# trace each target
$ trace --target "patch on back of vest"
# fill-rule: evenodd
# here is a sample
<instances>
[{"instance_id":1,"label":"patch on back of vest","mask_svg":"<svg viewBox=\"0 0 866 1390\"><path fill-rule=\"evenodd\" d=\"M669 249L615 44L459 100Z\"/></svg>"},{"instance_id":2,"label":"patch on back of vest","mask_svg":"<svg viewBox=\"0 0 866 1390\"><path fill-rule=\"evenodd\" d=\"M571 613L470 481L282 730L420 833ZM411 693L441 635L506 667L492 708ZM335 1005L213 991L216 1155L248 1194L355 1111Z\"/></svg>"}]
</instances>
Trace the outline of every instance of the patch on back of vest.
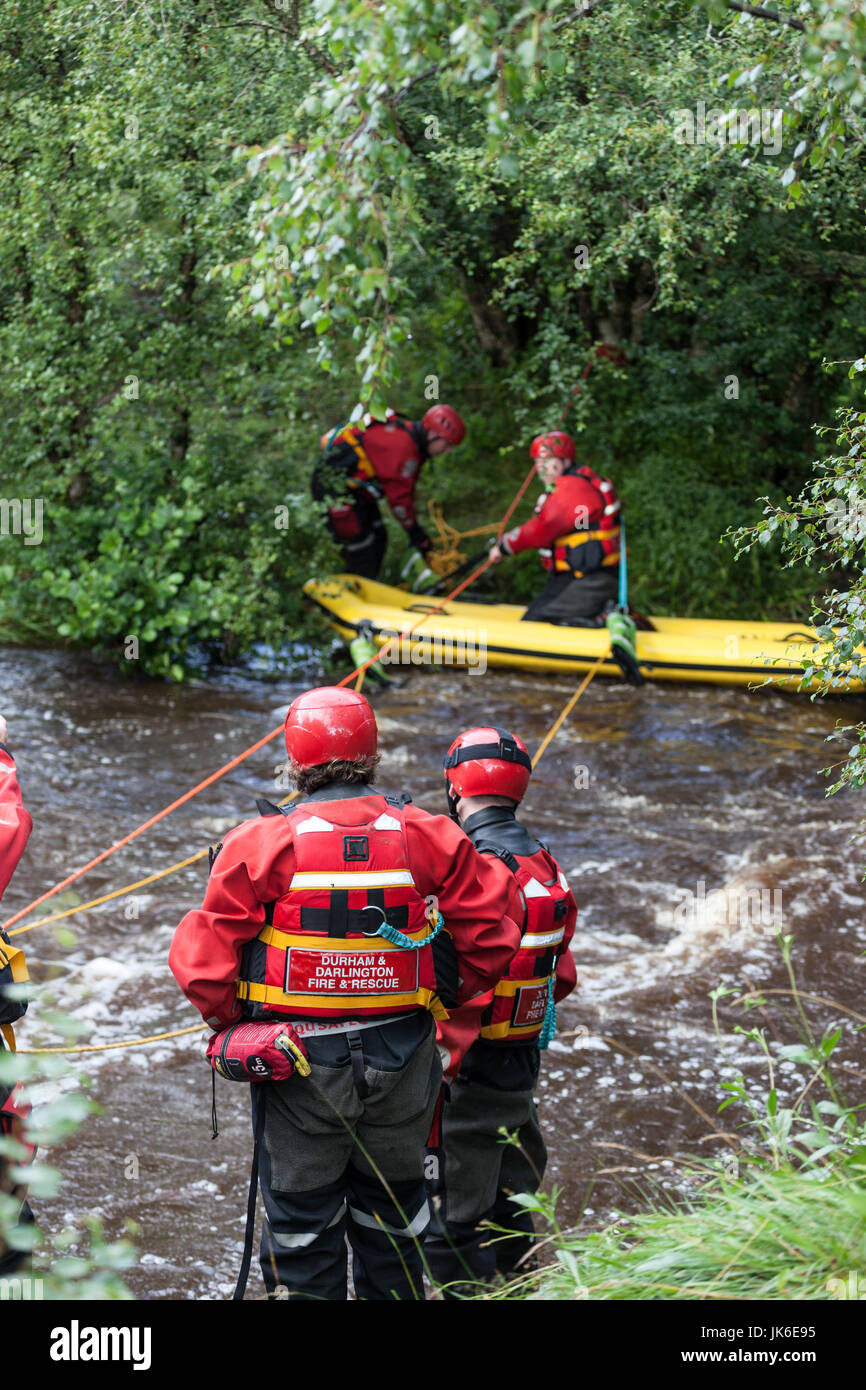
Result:
<instances>
[{"instance_id":1,"label":"patch on back of vest","mask_svg":"<svg viewBox=\"0 0 866 1390\"><path fill-rule=\"evenodd\" d=\"M322 996L335 995L390 995L416 992L419 986L418 953L406 951L329 951L292 947L287 951L284 989L286 993Z\"/></svg>"},{"instance_id":2,"label":"patch on back of vest","mask_svg":"<svg viewBox=\"0 0 866 1390\"><path fill-rule=\"evenodd\" d=\"M550 896L548 889L533 876L523 886L523 891L526 898L537 898Z\"/></svg>"},{"instance_id":3,"label":"patch on back of vest","mask_svg":"<svg viewBox=\"0 0 866 1390\"><path fill-rule=\"evenodd\" d=\"M379 830L400 830L400 823L395 817L383 812L374 823L373 828Z\"/></svg>"},{"instance_id":4,"label":"patch on back of vest","mask_svg":"<svg viewBox=\"0 0 866 1390\"><path fill-rule=\"evenodd\" d=\"M332 824L317 816L311 816L311 817L297 824L294 828L294 834L301 834L315 832L330 831L335 828Z\"/></svg>"},{"instance_id":5,"label":"patch on back of vest","mask_svg":"<svg viewBox=\"0 0 866 1390\"><path fill-rule=\"evenodd\" d=\"M369 843L366 835L353 836L344 834L343 841L343 857L345 861L369 860Z\"/></svg>"}]
</instances>

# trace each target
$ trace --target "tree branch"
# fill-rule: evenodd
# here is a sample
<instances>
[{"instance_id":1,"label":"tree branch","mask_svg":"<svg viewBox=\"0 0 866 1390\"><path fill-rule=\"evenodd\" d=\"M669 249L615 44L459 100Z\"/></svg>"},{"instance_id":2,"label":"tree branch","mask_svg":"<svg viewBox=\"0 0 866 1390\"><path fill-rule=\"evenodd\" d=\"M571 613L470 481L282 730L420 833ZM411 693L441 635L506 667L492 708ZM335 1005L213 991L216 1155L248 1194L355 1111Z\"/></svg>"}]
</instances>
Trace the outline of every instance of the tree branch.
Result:
<instances>
[{"instance_id":1,"label":"tree branch","mask_svg":"<svg viewBox=\"0 0 866 1390\"><path fill-rule=\"evenodd\" d=\"M807 31L804 23L795 17L783 14L760 7L744 3L740 0L727 0L728 6L732 10L755 17L787 25L802 32Z\"/></svg>"},{"instance_id":2,"label":"tree branch","mask_svg":"<svg viewBox=\"0 0 866 1390\"><path fill-rule=\"evenodd\" d=\"M414 77L401 89L394 96L390 104L395 107L409 91L418 84L426 80L437 72L440 67L437 63Z\"/></svg>"},{"instance_id":3,"label":"tree branch","mask_svg":"<svg viewBox=\"0 0 866 1390\"><path fill-rule=\"evenodd\" d=\"M589 15L603 0L587 0L587 3L581 8L566 16L553 25L553 32L557 32L578 19Z\"/></svg>"}]
</instances>

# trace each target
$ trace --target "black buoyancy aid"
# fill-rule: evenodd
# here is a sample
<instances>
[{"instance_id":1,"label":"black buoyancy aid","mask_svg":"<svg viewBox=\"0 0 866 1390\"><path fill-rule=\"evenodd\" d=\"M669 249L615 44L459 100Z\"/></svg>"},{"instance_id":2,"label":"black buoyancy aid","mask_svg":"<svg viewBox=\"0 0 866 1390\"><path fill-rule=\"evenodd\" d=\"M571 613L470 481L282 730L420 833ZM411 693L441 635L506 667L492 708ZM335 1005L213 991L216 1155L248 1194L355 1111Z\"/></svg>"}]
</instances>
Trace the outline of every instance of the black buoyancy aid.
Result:
<instances>
[{"instance_id":1,"label":"black buoyancy aid","mask_svg":"<svg viewBox=\"0 0 866 1390\"><path fill-rule=\"evenodd\" d=\"M439 913L416 889L408 857L402 800L377 793L357 797L350 826L330 822L327 802L282 811L291 825L296 868L284 895L266 908L266 924L256 939L245 948L237 992L248 1017L375 1018L426 1008L438 1019L448 1015L437 994L432 942ZM378 927L391 932L396 941L377 933Z\"/></svg>"}]
</instances>

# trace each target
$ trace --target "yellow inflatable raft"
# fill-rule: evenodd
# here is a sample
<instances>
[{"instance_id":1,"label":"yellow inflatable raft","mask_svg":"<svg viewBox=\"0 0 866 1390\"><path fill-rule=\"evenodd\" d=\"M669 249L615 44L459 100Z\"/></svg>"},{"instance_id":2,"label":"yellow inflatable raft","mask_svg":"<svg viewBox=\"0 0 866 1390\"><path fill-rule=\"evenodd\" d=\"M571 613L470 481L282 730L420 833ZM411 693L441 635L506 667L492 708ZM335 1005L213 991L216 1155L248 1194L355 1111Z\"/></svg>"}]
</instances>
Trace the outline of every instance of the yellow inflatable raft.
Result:
<instances>
[{"instance_id":1,"label":"yellow inflatable raft","mask_svg":"<svg viewBox=\"0 0 866 1390\"><path fill-rule=\"evenodd\" d=\"M449 601L437 613L441 601L348 574L307 582L303 592L348 642L366 625L378 646L395 637L386 659L389 665L429 663L472 667L505 666L528 670L577 673L588 670L610 648L607 630L559 626L541 622L521 622L524 606ZM651 617L655 632L637 632L637 655L641 671L646 678L749 686L771 680L774 685L796 690L806 670L825 649L811 630L794 622L759 622ZM861 691L865 683L845 677L836 686L840 693ZM608 655L599 672L620 677L618 664ZM429 614L409 639L407 635L425 614Z\"/></svg>"}]
</instances>

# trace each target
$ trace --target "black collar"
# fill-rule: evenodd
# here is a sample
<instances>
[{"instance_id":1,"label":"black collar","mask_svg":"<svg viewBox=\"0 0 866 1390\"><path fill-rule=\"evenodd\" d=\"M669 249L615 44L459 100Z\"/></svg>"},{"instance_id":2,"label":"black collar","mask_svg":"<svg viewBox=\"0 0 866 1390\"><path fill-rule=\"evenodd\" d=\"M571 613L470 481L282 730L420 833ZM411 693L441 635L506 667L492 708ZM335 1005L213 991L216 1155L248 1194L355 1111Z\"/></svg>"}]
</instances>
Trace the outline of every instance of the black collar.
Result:
<instances>
[{"instance_id":1,"label":"black collar","mask_svg":"<svg viewBox=\"0 0 866 1390\"><path fill-rule=\"evenodd\" d=\"M538 852L542 846L516 818L514 809L493 805L474 813L463 822L463 828L479 849L488 848L506 850L513 854L528 856Z\"/></svg>"},{"instance_id":2,"label":"black collar","mask_svg":"<svg viewBox=\"0 0 866 1390\"><path fill-rule=\"evenodd\" d=\"M375 787L366 783L359 783L349 784L342 782L334 781L305 796L297 805L303 805L310 801L332 801L362 797L370 795L382 795Z\"/></svg>"},{"instance_id":3,"label":"black collar","mask_svg":"<svg viewBox=\"0 0 866 1390\"><path fill-rule=\"evenodd\" d=\"M516 822L515 809L501 806L491 806L474 813L462 822L462 827L467 834L474 835L480 830L495 824L497 825Z\"/></svg>"}]
</instances>

